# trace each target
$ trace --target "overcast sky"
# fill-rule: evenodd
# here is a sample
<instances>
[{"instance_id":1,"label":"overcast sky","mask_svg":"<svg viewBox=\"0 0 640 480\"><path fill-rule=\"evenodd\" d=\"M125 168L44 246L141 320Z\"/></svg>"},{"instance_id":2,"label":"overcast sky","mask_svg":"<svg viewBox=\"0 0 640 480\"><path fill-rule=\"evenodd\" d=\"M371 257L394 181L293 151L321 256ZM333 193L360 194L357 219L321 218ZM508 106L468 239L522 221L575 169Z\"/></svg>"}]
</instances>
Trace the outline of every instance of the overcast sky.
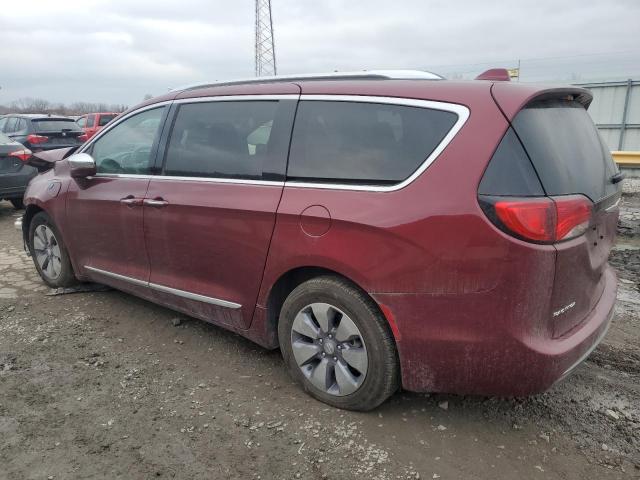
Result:
<instances>
[{"instance_id":1,"label":"overcast sky","mask_svg":"<svg viewBox=\"0 0 640 480\"><path fill-rule=\"evenodd\" d=\"M465 0L272 0L278 69L280 74L327 71L391 68L416 69L434 68L441 73L467 76L492 65L513 66L522 58L523 78L538 79L565 79L624 78L640 75L640 37L638 27L640 0L535 0L483 1ZM62 102L85 101L136 104L148 93L160 95L172 87L195 82L250 77L254 75L254 1L250 0L27 0L9 2L4 0L0 10L0 105L27 96Z\"/></svg>"}]
</instances>

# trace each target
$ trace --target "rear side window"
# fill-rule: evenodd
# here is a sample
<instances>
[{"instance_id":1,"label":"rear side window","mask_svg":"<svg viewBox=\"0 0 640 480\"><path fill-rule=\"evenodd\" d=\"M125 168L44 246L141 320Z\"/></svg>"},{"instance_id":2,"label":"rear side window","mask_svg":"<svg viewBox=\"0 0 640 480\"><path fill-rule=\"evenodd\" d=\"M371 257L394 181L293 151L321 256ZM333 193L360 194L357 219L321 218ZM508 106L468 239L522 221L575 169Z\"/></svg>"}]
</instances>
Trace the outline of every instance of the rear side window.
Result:
<instances>
[{"instance_id":1,"label":"rear side window","mask_svg":"<svg viewBox=\"0 0 640 480\"><path fill-rule=\"evenodd\" d=\"M478 191L482 195L536 196L544 195L544 191L532 164L523 147L512 128L509 128L501 141L492 158L482 178Z\"/></svg>"},{"instance_id":2,"label":"rear side window","mask_svg":"<svg viewBox=\"0 0 640 480\"><path fill-rule=\"evenodd\" d=\"M101 127L107 125L112 119L116 117L116 115L108 115L102 114L104 115L100 115L98 125L99 126Z\"/></svg>"},{"instance_id":3,"label":"rear side window","mask_svg":"<svg viewBox=\"0 0 640 480\"><path fill-rule=\"evenodd\" d=\"M538 174L547 195L584 194L595 202L618 191L618 186L611 183L611 177L618 172L610 154L585 108L579 102L564 100L547 100L534 103L519 112L512 123Z\"/></svg>"},{"instance_id":4,"label":"rear side window","mask_svg":"<svg viewBox=\"0 0 640 480\"><path fill-rule=\"evenodd\" d=\"M24 133L25 133L28 127L28 125L27 120L23 118L19 118L16 123L15 132Z\"/></svg>"},{"instance_id":5,"label":"rear side window","mask_svg":"<svg viewBox=\"0 0 640 480\"><path fill-rule=\"evenodd\" d=\"M284 168L294 102L272 101L228 101L204 102L181 105L177 113L169 141L166 155L164 173L173 176L248 179L270 179L279 174L281 179Z\"/></svg>"},{"instance_id":6,"label":"rear side window","mask_svg":"<svg viewBox=\"0 0 640 480\"><path fill-rule=\"evenodd\" d=\"M52 133L57 132L61 132L64 130L75 131L79 131L81 130L78 124L72 119L33 119L32 122L34 126L36 132L50 132Z\"/></svg>"},{"instance_id":7,"label":"rear side window","mask_svg":"<svg viewBox=\"0 0 640 480\"><path fill-rule=\"evenodd\" d=\"M293 179L305 181L365 184L392 184L401 182L410 176L438 146L454 125L458 117L453 112L415 107L373 103L310 100L300 102L296 117L287 176Z\"/></svg>"}]
</instances>

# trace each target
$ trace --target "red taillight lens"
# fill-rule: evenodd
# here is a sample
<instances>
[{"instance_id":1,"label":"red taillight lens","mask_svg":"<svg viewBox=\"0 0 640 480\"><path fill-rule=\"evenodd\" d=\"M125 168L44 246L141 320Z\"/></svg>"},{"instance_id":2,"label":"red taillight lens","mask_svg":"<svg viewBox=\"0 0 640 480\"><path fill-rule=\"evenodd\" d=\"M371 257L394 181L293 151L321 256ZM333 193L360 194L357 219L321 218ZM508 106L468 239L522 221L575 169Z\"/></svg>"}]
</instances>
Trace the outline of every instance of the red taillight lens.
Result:
<instances>
[{"instance_id":1,"label":"red taillight lens","mask_svg":"<svg viewBox=\"0 0 640 480\"><path fill-rule=\"evenodd\" d=\"M8 155L11 157L15 157L19 159L23 162L25 162L31 157L32 153L29 149L21 149L23 150L19 150L12 152L11 151Z\"/></svg>"},{"instance_id":2,"label":"red taillight lens","mask_svg":"<svg viewBox=\"0 0 640 480\"><path fill-rule=\"evenodd\" d=\"M578 196L558 197L553 197L556 207L557 220L556 231L556 240L562 240L575 237L585 232L589 226L592 214L592 203L584 197L577 195Z\"/></svg>"},{"instance_id":3,"label":"red taillight lens","mask_svg":"<svg viewBox=\"0 0 640 480\"><path fill-rule=\"evenodd\" d=\"M544 242L550 242L554 240L555 210L553 201L548 198L539 198L541 199L523 200L503 200L496 202L494 206L497 217L508 230L525 239Z\"/></svg>"},{"instance_id":4,"label":"red taillight lens","mask_svg":"<svg viewBox=\"0 0 640 480\"><path fill-rule=\"evenodd\" d=\"M483 209L494 223L504 231L522 239L539 243L552 243L573 238L585 232L589 225L592 214L592 204L587 198L580 195L566 196L525 198L495 197L481 197L481 202Z\"/></svg>"},{"instance_id":5,"label":"red taillight lens","mask_svg":"<svg viewBox=\"0 0 640 480\"><path fill-rule=\"evenodd\" d=\"M46 136L44 136L32 134L27 136L27 141L32 144L38 144L45 143L50 139Z\"/></svg>"}]
</instances>

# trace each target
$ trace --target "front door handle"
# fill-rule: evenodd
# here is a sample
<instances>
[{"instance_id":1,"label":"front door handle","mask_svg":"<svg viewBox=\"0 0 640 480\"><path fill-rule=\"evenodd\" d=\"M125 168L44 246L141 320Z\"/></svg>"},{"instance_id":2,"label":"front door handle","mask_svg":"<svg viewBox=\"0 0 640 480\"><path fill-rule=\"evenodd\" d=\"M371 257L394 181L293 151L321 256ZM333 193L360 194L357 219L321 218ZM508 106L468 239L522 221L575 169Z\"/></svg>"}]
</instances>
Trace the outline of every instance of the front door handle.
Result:
<instances>
[{"instance_id":1,"label":"front door handle","mask_svg":"<svg viewBox=\"0 0 640 480\"><path fill-rule=\"evenodd\" d=\"M155 199L145 199L143 202L144 205L156 208L160 208L164 207L168 205L168 202L164 200L161 198L157 198Z\"/></svg>"},{"instance_id":2,"label":"front door handle","mask_svg":"<svg viewBox=\"0 0 640 480\"><path fill-rule=\"evenodd\" d=\"M120 198L120 203L125 205L129 207L139 206L143 205L143 199L134 197L133 195L130 195L121 199Z\"/></svg>"}]
</instances>

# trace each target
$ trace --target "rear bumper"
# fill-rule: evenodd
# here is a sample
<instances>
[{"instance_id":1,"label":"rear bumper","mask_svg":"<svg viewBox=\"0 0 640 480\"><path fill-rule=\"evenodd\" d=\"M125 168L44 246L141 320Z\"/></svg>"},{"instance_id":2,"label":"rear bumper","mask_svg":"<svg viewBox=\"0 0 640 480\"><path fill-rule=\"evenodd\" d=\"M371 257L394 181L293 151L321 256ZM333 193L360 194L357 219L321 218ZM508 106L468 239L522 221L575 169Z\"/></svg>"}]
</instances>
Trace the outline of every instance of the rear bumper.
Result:
<instances>
[{"instance_id":1,"label":"rear bumper","mask_svg":"<svg viewBox=\"0 0 640 480\"><path fill-rule=\"evenodd\" d=\"M22 198L24 194L28 184L33 177L37 174L37 170L28 166L23 166L19 171L15 172L0 174L0 199Z\"/></svg>"},{"instance_id":2,"label":"rear bumper","mask_svg":"<svg viewBox=\"0 0 640 480\"><path fill-rule=\"evenodd\" d=\"M446 392L451 393L510 396L528 395L543 392L570 373L583 362L604 337L612 319L615 305L617 282L615 274L610 266L605 271L605 286L600 300L580 325L561 337L553 339L547 328L536 331L511 325L507 328L496 319L468 308L474 303L451 298L450 309L453 320L446 318L424 318L424 312L429 312L434 298L426 295L374 295L392 324L398 347L404 388L411 391ZM448 328L448 323L458 325L455 329ZM460 318L464 318L464 328L460 328Z\"/></svg>"}]
</instances>

